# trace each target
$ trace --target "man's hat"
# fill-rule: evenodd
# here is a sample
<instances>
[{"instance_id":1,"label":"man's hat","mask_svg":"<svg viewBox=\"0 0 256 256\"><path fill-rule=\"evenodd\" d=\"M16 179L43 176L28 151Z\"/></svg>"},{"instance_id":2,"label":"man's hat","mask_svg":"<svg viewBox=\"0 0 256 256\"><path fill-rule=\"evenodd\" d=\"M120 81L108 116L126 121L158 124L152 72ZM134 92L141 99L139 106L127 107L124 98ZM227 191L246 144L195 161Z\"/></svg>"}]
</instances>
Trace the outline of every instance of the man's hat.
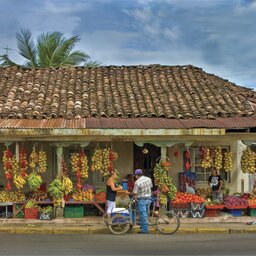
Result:
<instances>
[{"instance_id":1,"label":"man's hat","mask_svg":"<svg viewBox=\"0 0 256 256\"><path fill-rule=\"evenodd\" d=\"M143 171L140 169L136 169L134 173L136 175L143 174Z\"/></svg>"}]
</instances>

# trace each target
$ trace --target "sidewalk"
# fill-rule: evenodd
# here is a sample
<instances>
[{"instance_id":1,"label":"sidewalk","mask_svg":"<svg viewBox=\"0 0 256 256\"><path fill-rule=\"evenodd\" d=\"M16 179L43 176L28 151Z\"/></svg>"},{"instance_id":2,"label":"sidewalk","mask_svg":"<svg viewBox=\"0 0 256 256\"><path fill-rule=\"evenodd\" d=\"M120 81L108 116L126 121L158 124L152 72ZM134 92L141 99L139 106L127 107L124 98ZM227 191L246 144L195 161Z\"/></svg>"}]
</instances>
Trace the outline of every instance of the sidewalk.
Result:
<instances>
[{"instance_id":1,"label":"sidewalk","mask_svg":"<svg viewBox=\"0 0 256 256\"><path fill-rule=\"evenodd\" d=\"M55 219L50 221L15 219L0 219L0 234L8 233L9 234L111 234L107 227L105 226L101 217L87 217L79 219L71 219L65 218ZM256 220L256 217L246 217L223 217L201 218L181 218L181 224L178 233L183 234L219 233L225 234L240 233L256 233L256 225L247 225L246 223ZM134 227L130 233L136 233L139 231L139 227ZM150 233L158 233L151 228Z\"/></svg>"}]
</instances>

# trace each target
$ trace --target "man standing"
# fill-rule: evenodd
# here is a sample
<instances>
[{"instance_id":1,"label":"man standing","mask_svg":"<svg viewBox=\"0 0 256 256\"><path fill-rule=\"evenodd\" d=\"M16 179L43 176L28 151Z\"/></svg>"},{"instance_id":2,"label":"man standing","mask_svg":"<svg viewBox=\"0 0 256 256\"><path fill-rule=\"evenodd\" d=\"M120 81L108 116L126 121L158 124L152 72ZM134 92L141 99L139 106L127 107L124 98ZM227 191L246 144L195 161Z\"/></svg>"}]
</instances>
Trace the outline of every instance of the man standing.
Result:
<instances>
[{"instance_id":1,"label":"man standing","mask_svg":"<svg viewBox=\"0 0 256 256\"><path fill-rule=\"evenodd\" d=\"M134 185L133 194L137 197L138 203L138 211L140 218L141 231L138 233L144 234L148 234L148 212L151 201L150 199L151 195L152 181L149 177L143 176L143 172L141 169L137 169L134 173L136 180Z\"/></svg>"}]
</instances>

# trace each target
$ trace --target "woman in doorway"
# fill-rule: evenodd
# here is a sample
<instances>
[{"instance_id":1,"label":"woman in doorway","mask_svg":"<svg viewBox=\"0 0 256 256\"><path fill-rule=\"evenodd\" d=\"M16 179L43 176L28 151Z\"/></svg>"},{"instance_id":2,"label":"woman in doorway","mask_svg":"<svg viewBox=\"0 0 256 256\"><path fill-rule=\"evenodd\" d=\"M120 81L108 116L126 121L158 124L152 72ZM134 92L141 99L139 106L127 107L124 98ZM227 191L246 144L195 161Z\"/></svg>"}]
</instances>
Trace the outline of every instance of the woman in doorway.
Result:
<instances>
[{"instance_id":1,"label":"woman in doorway","mask_svg":"<svg viewBox=\"0 0 256 256\"><path fill-rule=\"evenodd\" d=\"M117 185L116 181L117 177L117 172L118 171L114 170L110 173L110 177L107 179L106 184L107 190L106 194L107 204L107 214L111 214L111 213L116 206L116 195L118 190L122 190L122 186L118 185Z\"/></svg>"}]
</instances>

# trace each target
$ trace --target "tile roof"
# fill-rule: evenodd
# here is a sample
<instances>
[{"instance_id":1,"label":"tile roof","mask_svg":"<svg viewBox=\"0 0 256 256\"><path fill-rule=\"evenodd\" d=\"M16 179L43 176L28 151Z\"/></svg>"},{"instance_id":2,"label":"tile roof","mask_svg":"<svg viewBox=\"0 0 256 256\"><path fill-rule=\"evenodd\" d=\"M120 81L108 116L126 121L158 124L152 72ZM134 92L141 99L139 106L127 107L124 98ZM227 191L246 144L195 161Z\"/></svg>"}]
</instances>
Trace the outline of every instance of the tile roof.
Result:
<instances>
[{"instance_id":1,"label":"tile roof","mask_svg":"<svg viewBox=\"0 0 256 256\"><path fill-rule=\"evenodd\" d=\"M77 67L73 68L59 68L25 69L16 67L0 68L0 119L55 119L62 118L66 119L99 117L112 118L147 118L190 119L215 119L221 117L233 117L256 116L256 92L250 89L236 85L215 75L206 73L201 69L190 65L186 66L172 66L151 65L147 66L110 66L94 68ZM73 120L71 125L75 125Z\"/></svg>"}]
</instances>

